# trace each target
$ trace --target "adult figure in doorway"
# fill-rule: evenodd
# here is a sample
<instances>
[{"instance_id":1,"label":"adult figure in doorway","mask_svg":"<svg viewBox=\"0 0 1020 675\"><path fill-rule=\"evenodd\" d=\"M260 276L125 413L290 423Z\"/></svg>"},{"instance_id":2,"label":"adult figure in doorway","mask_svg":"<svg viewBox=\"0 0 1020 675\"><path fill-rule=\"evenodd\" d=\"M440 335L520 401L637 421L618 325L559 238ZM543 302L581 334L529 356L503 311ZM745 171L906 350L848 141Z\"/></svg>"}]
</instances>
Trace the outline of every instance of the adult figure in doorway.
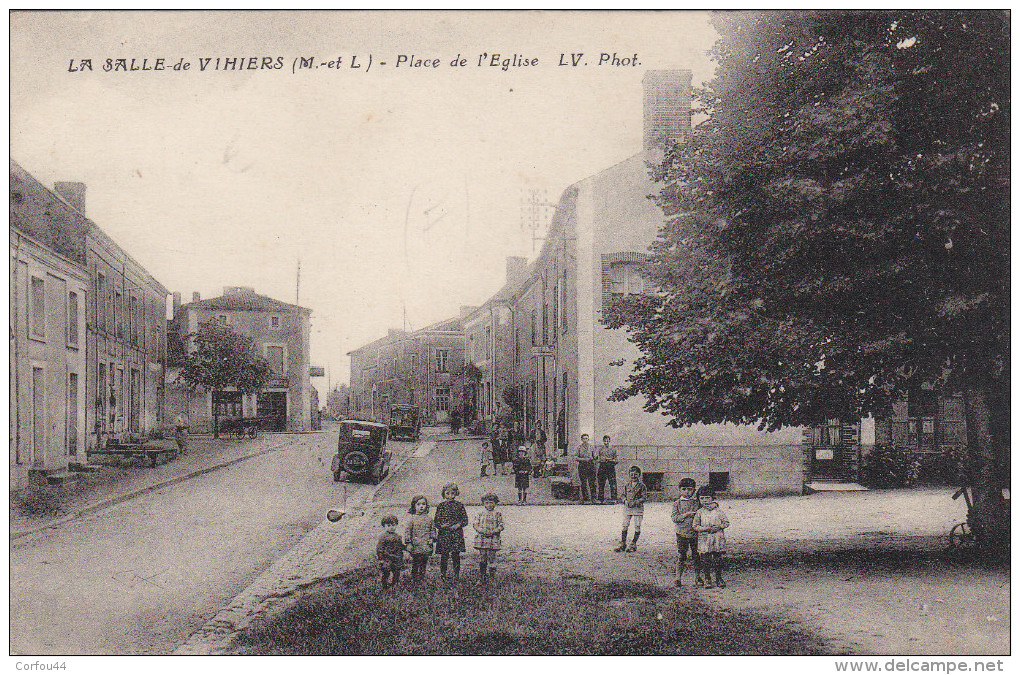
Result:
<instances>
[{"instance_id":1,"label":"adult figure in doorway","mask_svg":"<svg viewBox=\"0 0 1020 675\"><path fill-rule=\"evenodd\" d=\"M590 444L590 438L588 434L582 434L580 444L575 454L575 458L578 464L578 474L580 486L581 502L586 504L591 502L595 497L596 480L595 459L597 451Z\"/></svg>"},{"instance_id":2,"label":"adult figure in doorway","mask_svg":"<svg viewBox=\"0 0 1020 675\"><path fill-rule=\"evenodd\" d=\"M618 502L616 469L617 459L617 451L611 444L611 437L607 434L603 439L603 445L597 449L597 474L598 496L599 502L605 503L605 484L609 483L611 494L611 503Z\"/></svg>"}]
</instances>

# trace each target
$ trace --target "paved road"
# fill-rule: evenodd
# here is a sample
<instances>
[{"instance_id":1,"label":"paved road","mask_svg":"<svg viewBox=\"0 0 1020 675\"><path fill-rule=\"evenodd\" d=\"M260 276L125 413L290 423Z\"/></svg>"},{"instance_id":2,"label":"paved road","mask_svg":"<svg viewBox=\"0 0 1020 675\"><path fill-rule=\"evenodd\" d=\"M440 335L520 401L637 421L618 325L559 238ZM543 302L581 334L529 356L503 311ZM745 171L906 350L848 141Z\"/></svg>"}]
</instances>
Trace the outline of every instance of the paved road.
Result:
<instances>
[{"instance_id":1,"label":"paved road","mask_svg":"<svg viewBox=\"0 0 1020 675\"><path fill-rule=\"evenodd\" d=\"M336 433L292 436L273 452L146 494L85 518L11 544L11 652L15 654L169 654L323 519L326 510L340 501L346 487L352 499L371 486L333 483L328 463L335 448ZM410 444L392 443L395 454L408 453Z\"/></svg>"}]
</instances>

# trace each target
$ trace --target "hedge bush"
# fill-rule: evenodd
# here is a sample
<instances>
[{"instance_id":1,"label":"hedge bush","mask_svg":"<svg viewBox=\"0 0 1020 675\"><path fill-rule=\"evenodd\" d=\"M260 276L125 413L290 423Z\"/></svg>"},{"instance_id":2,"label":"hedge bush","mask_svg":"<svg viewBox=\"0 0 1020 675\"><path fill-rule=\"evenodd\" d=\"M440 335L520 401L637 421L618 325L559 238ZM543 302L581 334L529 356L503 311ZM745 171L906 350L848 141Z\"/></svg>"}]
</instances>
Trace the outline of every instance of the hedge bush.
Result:
<instances>
[{"instance_id":1,"label":"hedge bush","mask_svg":"<svg viewBox=\"0 0 1020 675\"><path fill-rule=\"evenodd\" d=\"M915 484L920 476L921 466L920 458L911 451L891 446L877 445L864 459L862 471L863 481L866 486L880 488L909 487Z\"/></svg>"}]
</instances>

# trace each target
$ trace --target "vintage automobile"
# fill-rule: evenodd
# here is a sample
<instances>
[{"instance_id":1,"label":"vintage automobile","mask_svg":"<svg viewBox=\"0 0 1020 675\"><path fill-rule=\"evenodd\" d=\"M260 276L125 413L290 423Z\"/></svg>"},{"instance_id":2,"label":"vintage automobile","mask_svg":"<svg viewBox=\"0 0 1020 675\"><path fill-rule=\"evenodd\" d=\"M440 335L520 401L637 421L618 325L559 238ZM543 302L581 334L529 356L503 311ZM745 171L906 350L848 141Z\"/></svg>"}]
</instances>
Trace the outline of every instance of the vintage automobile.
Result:
<instances>
[{"instance_id":1,"label":"vintage automobile","mask_svg":"<svg viewBox=\"0 0 1020 675\"><path fill-rule=\"evenodd\" d=\"M334 481L368 480L374 483L380 482L389 472L392 454L386 447L389 428L384 424L359 420L345 420L339 423L339 434L337 450L331 465Z\"/></svg>"},{"instance_id":2,"label":"vintage automobile","mask_svg":"<svg viewBox=\"0 0 1020 675\"><path fill-rule=\"evenodd\" d=\"M416 406L399 404L391 406L389 423L390 437L394 439L402 439L416 442L420 439L421 419L421 409Z\"/></svg>"}]
</instances>

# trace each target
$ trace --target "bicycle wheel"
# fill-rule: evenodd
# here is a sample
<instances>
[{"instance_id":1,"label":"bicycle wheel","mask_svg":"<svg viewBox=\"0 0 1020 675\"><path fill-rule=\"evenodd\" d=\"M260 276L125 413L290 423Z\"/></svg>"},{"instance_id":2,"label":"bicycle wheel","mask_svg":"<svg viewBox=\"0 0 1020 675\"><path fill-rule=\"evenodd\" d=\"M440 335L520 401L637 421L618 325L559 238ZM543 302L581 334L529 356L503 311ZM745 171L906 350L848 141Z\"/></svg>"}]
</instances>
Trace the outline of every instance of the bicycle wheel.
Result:
<instances>
[{"instance_id":1,"label":"bicycle wheel","mask_svg":"<svg viewBox=\"0 0 1020 675\"><path fill-rule=\"evenodd\" d=\"M961 550L971 550L976 544L976 538L970 529L969 525L965 522L960 522L951 529L949 537L951 548Z\"/></svg>"}]
</instances>

